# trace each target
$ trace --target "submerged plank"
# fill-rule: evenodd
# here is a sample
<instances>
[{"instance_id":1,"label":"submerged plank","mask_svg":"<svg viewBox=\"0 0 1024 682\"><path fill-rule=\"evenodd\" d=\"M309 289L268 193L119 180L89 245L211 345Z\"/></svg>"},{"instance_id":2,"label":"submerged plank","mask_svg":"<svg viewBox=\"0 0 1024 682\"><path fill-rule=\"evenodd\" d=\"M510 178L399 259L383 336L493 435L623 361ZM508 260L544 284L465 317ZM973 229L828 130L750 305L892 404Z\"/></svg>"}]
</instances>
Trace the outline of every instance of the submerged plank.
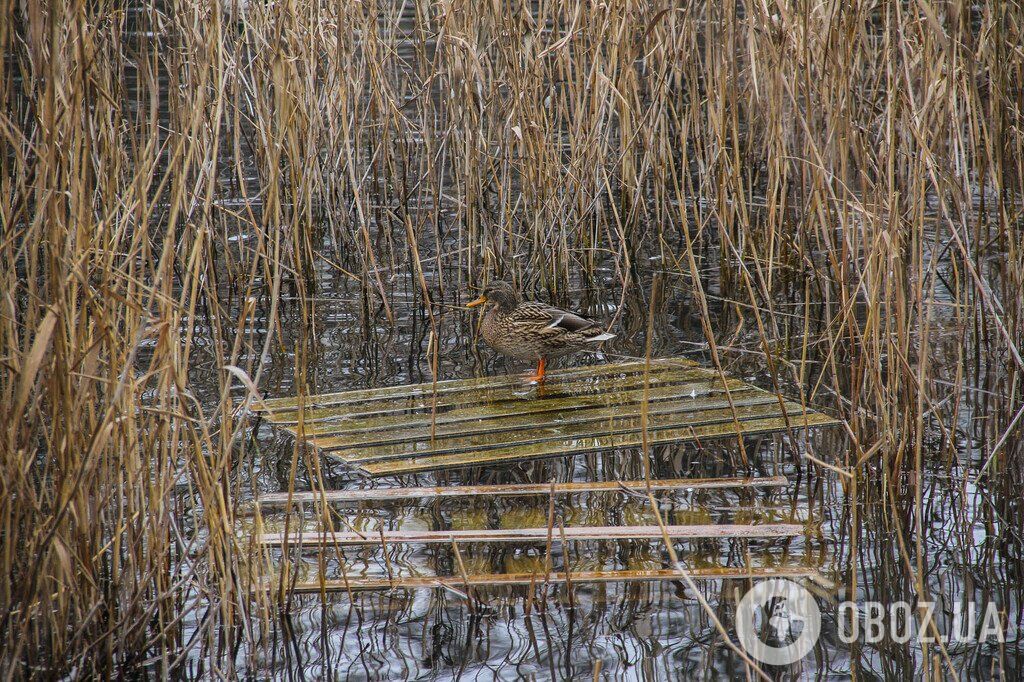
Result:
<instances>
[{"instance_id":1,"label":"submerged plank","mask_svg":"<svg viewBox=\"0 0 1024 682\"><path fill-rule=\"evenodd\" d=\"M337 579L296 583L290 590L297 593L341 592L354 591L374 591L394 589L411 589L485 587L577 583L681 581L684 577L675 569L652 569L648 570L621 570L538 573L480 574L464 576L416 576L389 578L352 578L346 581ZM818 579L818 572L815 568L795 567L734 567L692 568L686 574L695 580L798 578Z\"/></svg>"},{"instance_id":2,"label":"submerged plank","mask_svg":"<svg viewBox=\"0 0 1024 682\"><path fill-rule=\"evenodd\" d=\"M731 421L708 425L696 425L684 428L650 431L646 435L639 430L617 435L598 435L454 454L430 455L358 464L363 471L373 476L396 475L437 469L476 466L487 464L544 458L639 446L646 442L648 446L736 436L743 436L782 431L787 427L781 415L772 417L746 420L737 424ZM791 413L790 420L792 428L805 428L838 424L837 420L821 413L810 412L805 414Z\"/></svg>"},{"instance_id":3,"label":"submerged plank","mask_svg":"<svg viewBox=\"0 0 1024 682\"><path fill-rule=\"evenodd\" d=\"M411 487L341 490L332 490L321 492L297 492L292 494L292 504L324 502L331 503L373 501L390 501L406 499L422 499L479 496L510 496L547 495L553 492L557 495L596 492L646 491L648 481L638 480L612 481L524 484ZM764 477L679 479L652 479L649 486L653 490L670 490L785 487L789 482L785 476ZM288 503L289 493L270 493L259 496L258 503L264 505L283 505Z\"/></svg>"},{"instance_id":4,"label":"submerged plank","mask_svg":"<svg viewBox=\"0 0 1024 682\"><path fill-rule=\"evenodd\" d=\"M486 542L547 543L550 534L553 542L595 540L659 540L664 537L660 526L574 526L550 530L546 528L460 530L434 531L423 530L371 532L363 533L346 532L326 533L320 532L270 533L257 536L257 542L264 546L277 547L285 545L311 547L332 547L339 546L407 543L426 544L447 544L463 542ZM728 538L765 538L790 537L802 534L806 528L802 525L781 523L756 525L714 524L665 526L664 533L675 539Z\"/></svg>"}]
</instances>

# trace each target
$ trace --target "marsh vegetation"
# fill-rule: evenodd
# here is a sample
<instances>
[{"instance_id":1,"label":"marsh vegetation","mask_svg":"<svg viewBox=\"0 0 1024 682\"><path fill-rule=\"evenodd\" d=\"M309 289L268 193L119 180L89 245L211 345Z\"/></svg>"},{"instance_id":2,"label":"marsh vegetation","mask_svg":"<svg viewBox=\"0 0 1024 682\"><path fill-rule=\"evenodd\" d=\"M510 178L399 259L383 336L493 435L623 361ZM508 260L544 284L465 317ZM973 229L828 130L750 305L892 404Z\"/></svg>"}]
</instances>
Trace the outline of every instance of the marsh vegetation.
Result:
<instances>
[{"instance_id":1,"label":"marsh vegetation","mask_svg":"<svg viewBox=\"0 0 1024 682\"><path fill-rule=\"evenodd\" d=\"M542 610L518 591L496 592L501 609L475 610L445 591L326 599L253 589L267 574L266 554L244 532L257 492L344 485L351 474L252 420L240 405L253 394L302 395L507 371L479 348L466 303L489 277L504 276L551 303L576 309L615 328L607 357L686 356L840 416L848 427L837 433L630 450L507 469L416 476L418 484L639 478L644 457L660 477L788 474L795 485L758 498L809 509L828 537L804 539L806 552L824 555L848 595L998 602L1012 632L1020 622L1024 581L1023 300L1024 8L1010 2L697 2L674 6L628 0L535 2L251 0L197 1L3 0L0 142L0 664L4 677L93 678L141 673L189 677L250 675L427 676L697 676L743 672L700 606L670 585L610 586L551 597ZM797 675L1019 677L1019 646L841 645L827 636ZM469 506L448 523L479 527L488 514ZM539 559L519 551L478 561L524 565ZM732 606L712 583L705 598L724 615ZM589 498L578 502L578 517L608 512ZM390 523L424 513L407 504L393 509ZM661 557L651 544L629 560Z\"/></svg>"}]
</instances>

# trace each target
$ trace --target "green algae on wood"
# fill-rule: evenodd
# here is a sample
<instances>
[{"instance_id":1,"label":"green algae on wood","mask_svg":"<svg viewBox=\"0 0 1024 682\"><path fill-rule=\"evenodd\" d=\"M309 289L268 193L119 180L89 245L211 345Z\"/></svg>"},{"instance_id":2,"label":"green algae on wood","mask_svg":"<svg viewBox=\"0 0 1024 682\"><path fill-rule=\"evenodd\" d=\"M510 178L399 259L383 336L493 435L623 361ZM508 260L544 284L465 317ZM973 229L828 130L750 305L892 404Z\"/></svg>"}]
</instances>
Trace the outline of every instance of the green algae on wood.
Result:
<instances>
[{"instance_id":1,"label":"green algae on wood","mask_svg":"<svg viewBox=\"0 0 1024 682\"><path fill-rule=\"evenodd\" d=\"M601 436L508 447L450 455L422 456L396 460L366 463L359 467L372 476L393 475L439 469L481 465L501 462L518 461L639 446L645 442L644 435L640 430L625 434ZM646 439L648 446L734 436L743 436L781 431L785 429L784 421L779 417L742 421L738 430L732 422L648 432ZM826 415L809 413L798 427L807 427L832 425L837 423Z\"/></svg>"},{"instance_id":2,"label":"green algae on wood","mask_svg":"<svg viewBox=\"0 0 1024 682\"><path fill-rule=\"evenodd\" d=\"M453 433L446 429L425 441L422 432L401 431L394 434L375 434L379 440L376 445L366 437L316 437L309 441L318 448L352 462L361 462L417 456L422 452L441 454L488 449L495 447L590 437L596 434L609 435L639 431L644 428L643 417L638 414L620 412L616 407L603 410L566 412L560 421L523 418L501 419L479 423ZM731 405L726 401L717 401L696 406L674 402L663 405L654 403L648 411L646 426L649 431L712 423L728 422L760 416L773 416L777 411L777 404L772 396L758 395L735 400Z\"/></svg>"},{"instance_id":3,"label":"green algae on wood","mask_svg":"<svg viewBox=\"0 0 1024 682\"><path fill-rule=\"evenodd\" d=\"M584 403L587 397L596 398L602 405L609 396L621 397L624 403L629 391L642 395L645 386L644 375L615 376L583 377L545 385L527 384L521 379L512 385L495 388L476 389L469 391L429 394L351 404L318 406L308 403L301 410L301 420L306 426L323 422L332 422L390 415L399 416L413 414L434 415L438 420L459 406L458 415L474 415L473 409L483 412L475 414L476 418L490 416L496 412L502 413L513 408L523 409L538 401L545 407L562 398L577 399ZM707 369L676 369L649 375L646 383L652 392L668 384L675 386L686 384L686 393L695 396L711 392L742 389L749 386L741 381L707 376ZM292 426L300 422L300 412L296 407L266 413L272 423ZM683 388L677 388L676 392L681 396Z\"/></svg>"},{"instance_id":4,"label":"green algae on wood","mask_svg":"<svg viewBox=\"0 0 1024 682\"><path fill-rule=\"evenodd\" d=\"M482 389L520 386L523 382L522 377L515 375L449 380L428 383L370 389L363 389L327 394L306 396L306 407L358 403L374 400L449 393L463 391L478 391ZM554 386L560 382L585 377L599 377L611 375L643 375L645 362L640 361L570 368L552 371L547 374L547 385ZM297 397L285 398L267 398L262 401L261 409L275 412L288 409L296 409L299 402ZM682 358L652 360L651 369L698 367L696 363Z\"/></svg>"},{"instance_id":5,"label":"green algae on wood","mask_svg":"<svg viewBox=\"0 0 1024 682\"><path fill-rule=\"evenodd\" d=\"M692 403L696 397L721 396L725 394L725 385L702 378L695 381L667 384L654 384L647 390L642 388L619 391L615 386L568 394L545 391L541 394L528 393L515 398L504 396L491 400L483 396L477 396L482 402L467 404L463 401L431 411L431 405L415 409L397 406L385 413L381 411L370 414L356 414L351 411L311 420L308 412L302 423L306 435L371 432L383 429L431 426L438 428L469 422L528 415L544 418L568 410L616 407L622 409L646 400L653 405L672 399L686 399ZM741 382L730 381L726 384L733 395L755 392L762 396L766 394ZM297 422L274 421L291 430L297 429Z\"/></svg>"},{"instance_id":6,"label":"green algae on wood","mask_svg":"<svg viewBox=\"0 0 1024 682\"><path fill-rule=\"evenodd\" d=\"M681 359L642 361L566 369L551 373L544 386L525 386L519 376L458 380L303 397L301 411L297 398L268 399L254 409L282 428L328 454L371 476L396 475L439 469L484 465L615 449L832 425L838 421L767 391Z\"/></svg>"}]
</instances>

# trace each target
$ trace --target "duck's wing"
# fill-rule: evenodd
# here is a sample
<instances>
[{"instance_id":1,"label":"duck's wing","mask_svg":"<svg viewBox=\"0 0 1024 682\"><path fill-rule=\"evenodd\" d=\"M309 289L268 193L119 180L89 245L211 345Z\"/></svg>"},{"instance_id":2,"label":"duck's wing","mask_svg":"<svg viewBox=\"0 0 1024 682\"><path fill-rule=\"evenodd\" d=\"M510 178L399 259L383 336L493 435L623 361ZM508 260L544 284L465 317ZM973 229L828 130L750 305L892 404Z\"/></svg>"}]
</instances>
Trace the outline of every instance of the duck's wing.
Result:
<instances>
[{"instance_id":1,"label":"duck's wing","mask_svg":"<svg viewBox=\"0 0 1024 682\"><path fill-rule=\"evenodd\" d=\"M539 336L552 340L574 336L578 342L603 341L614 337L614 335L606 333L597 323L581 316L542 303L528 302L520 305L509 315L509 321L520 326L532 328Z\"/></svg>"},{"instance_id":2,"label":"duck's wing","mask_svg":"<svg viewBox=\"0 0 1024 682\"><path fill-rule=\"evenodd\" d=\"M527 302L519 305L507 317L510 322L545 328L555 331L572 332L579 332L591 328L597 327L596 323L580 316L538 302Z\"/></svg>"}]
</instances>

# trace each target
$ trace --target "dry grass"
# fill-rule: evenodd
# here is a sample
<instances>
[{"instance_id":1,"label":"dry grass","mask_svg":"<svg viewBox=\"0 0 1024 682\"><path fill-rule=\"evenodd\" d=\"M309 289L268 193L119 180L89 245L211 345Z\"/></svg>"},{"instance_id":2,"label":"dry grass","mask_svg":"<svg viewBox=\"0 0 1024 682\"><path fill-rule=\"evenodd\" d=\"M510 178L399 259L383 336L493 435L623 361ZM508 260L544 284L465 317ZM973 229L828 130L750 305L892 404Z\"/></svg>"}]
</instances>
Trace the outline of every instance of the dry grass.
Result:
<instances>
[{"instance_id":1,"label":"dry grass","mask_svg":"<svg viewBox=\"0 0 1024 682\"><path fill-rule=\"evenodd\" d=\"M924 514L922 474L934 462L961 471L970 456L988 461L981 477L992 529L1021 525L1022 277L1024 11L1017 3L761 1L660 10L650 3L327 2L303 0L217 4L187 0L129 8L104 0L2 1L0 99L0 438L0 665L6 677L180 670L236 674L238 646L259 652L273 606L248 598L255 551L233 531L251 463L244 418L234 410L242 377L260 387L268 352L281 345L285 306L297 389L302 392L316 337L316 269L326 264L364 298L362 333L396 319L396 274L410 277L413 304L429 310L433 340L452 330L443 313L490 271L519 280L562 302L582 288L586 305L614 301L622 335L643 334L650 310L687 300L710 342L709 361L727 368L752 356L784 390L833 408L850 423L848 450L809 453L847 472L850 500L883 501L910 580L920 594L928 558L915 528ZM851 558L865 522L858 505L850 505ZM440 372L436 342L427 365Z\"/></svg>"}]
</instances>

